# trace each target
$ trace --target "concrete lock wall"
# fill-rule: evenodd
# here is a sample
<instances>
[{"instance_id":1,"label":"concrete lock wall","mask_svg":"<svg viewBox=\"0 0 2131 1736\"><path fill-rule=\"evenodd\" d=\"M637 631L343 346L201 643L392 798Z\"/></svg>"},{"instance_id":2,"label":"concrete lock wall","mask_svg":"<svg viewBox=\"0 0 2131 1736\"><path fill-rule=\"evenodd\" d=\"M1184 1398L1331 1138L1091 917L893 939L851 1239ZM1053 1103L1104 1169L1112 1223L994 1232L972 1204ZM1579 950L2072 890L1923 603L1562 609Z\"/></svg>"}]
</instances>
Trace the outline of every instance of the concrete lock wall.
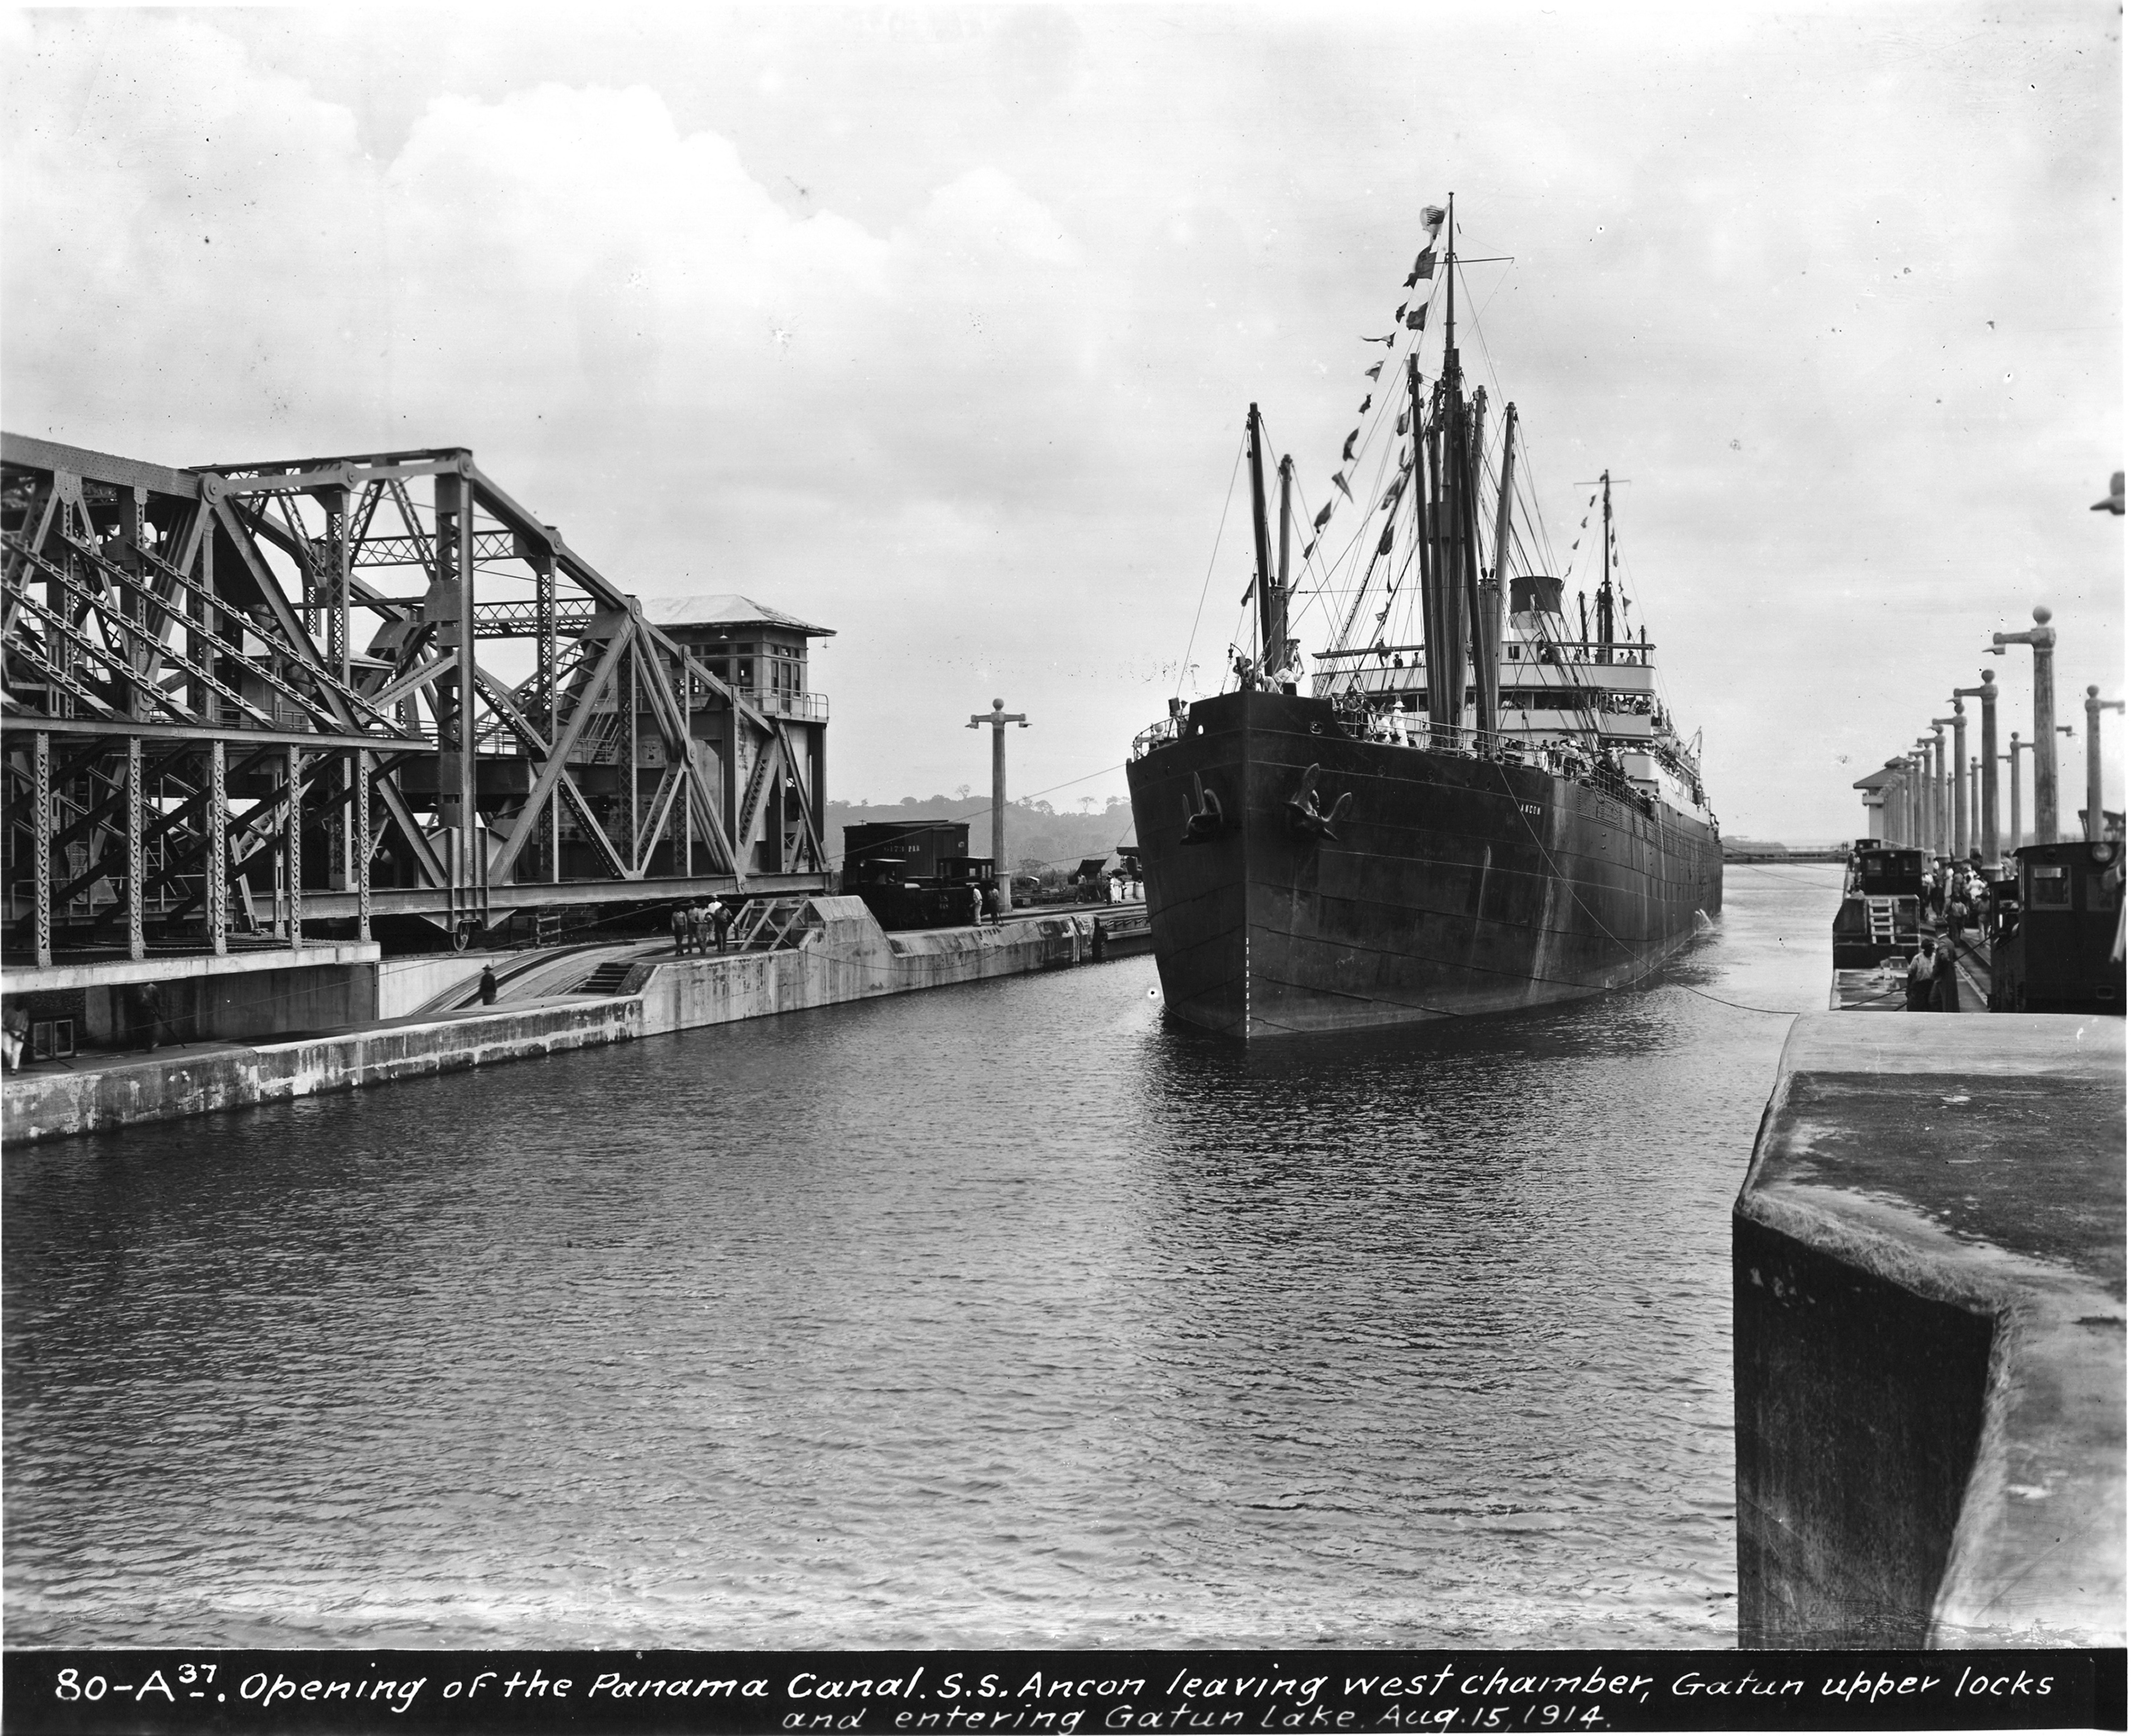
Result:
<instances>
[{"instance_id":1,"label":"concrete lock wall","mask_svg":"<svg viewBox=\"0 0 2131 1736\"><path fill-rule=\"evenodd\" d=\"M644 1001L644 1033L653 1035L885 995L981 980L1083 961L1090 956L1092 918L1072 916L1041 918L992 927L887 934L856 897L833 897L810 900L807 931L798 946L768 953L702 956L639 964L625 980L621 990Z\"/></svg>"},{"instance_id":2,"label":"concrete lock wall","mask_svg":"<svg viewBox=\"0 0 2131 1736\"><path fill-rule=\"evenodd\" d=\"M1733 1256L1741 1643L1913 1649L1924 1645L1982 1430L1994 1324L1990 1315L1929 1300L1749 1221L1735 1223Z\"/></svg>"},{"instance_id":3,"label":"concrete lock wall","mask_svg":"<svg viewBox=\"0 0 2131 1736\"><path fill-rule=\"evenodd\" d=\"M1841 1011L1802 1016L1793 1026L1733 1220L1735 1394L1741 1643L1755 1646L2122 1646L2125 1631L2125 1345L2124 1021L2105 1016L2004 1014L1964 1020L1879 1017Z\"/></svg>"},{"instance_id":4,"label":"concrete lock wall","mask_svg":"<svg viewBox=\"0 0 2131 1736\"><path fill-rule=\"evenodd\" d=\"M1093 918L1070 914L984 928L887 935L855 897L811 900L800 944L778 950L647 961L631 968L617 997L495 1012L199 1056L165 1050L141 1061L75 1074L15 1075L6 1083L4 1136L9 1141L31 1141L467 1066L484 1065L565 1048L681 1031L883 995L1068 965L1092 959ZM457 956L385 966L382 988L376 964L362 966L342 989L367 994L369 1006L419 1005L479 972ZM328 989L315 984L313 1001L285 996L285 1005L324 1011Z\"/></svg>"},{"instance_id":5,"label":"concrete lock wall","mask_svg":"<svg viewBox=\"0 0 2131 1736\"><path fill-rule=\"evenodd\" d=\"M129 1064L85 1071L10 1078L6 1090L3 1137L11 1145L371 1085L397 1078L458 1070L629 1038L635 1034L641 1008L634 1000L601 1000L429 1024L395 1026L283 1044L184 1055L165 1052Z\"/></svg>"}]
</instances>

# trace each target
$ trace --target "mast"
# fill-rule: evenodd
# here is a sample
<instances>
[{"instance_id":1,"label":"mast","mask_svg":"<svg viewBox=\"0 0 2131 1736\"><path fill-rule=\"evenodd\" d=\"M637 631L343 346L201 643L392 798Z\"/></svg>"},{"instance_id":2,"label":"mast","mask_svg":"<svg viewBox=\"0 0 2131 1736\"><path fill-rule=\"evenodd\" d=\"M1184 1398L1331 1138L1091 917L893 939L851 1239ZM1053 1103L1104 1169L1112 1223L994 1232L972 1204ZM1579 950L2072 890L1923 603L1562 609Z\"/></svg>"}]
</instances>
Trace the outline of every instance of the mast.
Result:
<instances>
[{"instance_id":1,"label":"mast","mask_svg":"<svg viewBox=\"0 0 2131 1736\"><path fill-rule=\"evenodd\" d=\"M1486 665L1488 634L1482 595L1477 527L1481 495L1480 481L1486 404L1484 387L1475 390L1461 433L1460 507L1459 533L1463 547L1463 599L1466 616L1463 639L1471 653L1474 681L1476 745L1477 733L1490 727L1481 720L1481 708L1487 691Z\"/></svg>"},{"instance_id":2,"label":"mast","mask_svg":"<svg viewBox=\"0 0 2131 1736\"><path fill-rule=\"evenodd\" d=\"M1614 643L1614 611L1612 519L1610 490L1610 470L1602 471L1601 480L1603 503L1603 528L1602 537L1602 582L1597 593L1597 613L1599 642L1602 648L1597 661L1609 664L1612 662L1611 648Z\"/></svg>"},{"instance_id":3,"label":"mast","mask_svg":"<svg viewBox=\"0 0 2131 1736\"><path fill-rule=\"evenodd\" d=\"M1454 745L1463 710L1465 630L1466 527L1467 509L1463 483L1467 459L1462 379L1455 341L1455 194L1448 196L1445 250L1446 308L1443 378L1439 387L1445 417L1439 481L1441 495L1437 511L1439 553L1435 576L1442 655L1434 662L1443 679L1431 681L1429 706L1432 724L1448 726L1448 733L1437 739L1443 745Z\"/></svg>"},{"instance_id":4,"label":"mast","mask_svg":"<svg viewBox=\"0 0 2131 1736\"><path fill-rule=\"evenodd\" d=\"M1287 605L1290 586L1291 501L1293 470L1292 457L1283 454L1278 470L1280 485L1277 581L1267 616L1271 630L1267 660L1269 667L1286 670L1287 664Z\"/></svg>"},{"instance_id":5,"label":"mast","mask_svg":"<svg viewBox=\"0 0 2131 1736\"><path fill-rule=\"evenodd\" d=\"M1267 666L1271 652L1271 607L1269 540L1262 454L1261 419L1258 407L1254 401L1249 406L1247 421L1255 549L1255 592L1257 602L1258 660L1261 672Z\"/></svg>"},{"instance_id":6,"label":"mast","mask_svg":"<svg viewBox=\"0 0 2131 1736\"><path fill-rule=\"evenodd\" d=\"M1412 433L1414 470L1412 486L1415 502L1416 576L1422 598L1421 616L1431 720L1434 714L1434 696L1439 687L1439 642L1434 600L1435 586L1431 570L1431 530L1429 506L1433 485L1433 467L1425 457L1425 446L1433 437L1422 415L1417 353L1409 352L1406 361L1410 422Z\"/></svg>"},{"instance_id":7,"label":"mast","mask_svg":"<svg viewBox=\"0 0 2131 1736\"><path fill-rule=\"evenodd\" d=\"M1482 607L1487 630L1485 651L1479 659L1479 707L1475 727L1490 739L1497 729L1500 707L1499 691L1502 615L1507 576L1506 568L1510 538L1510 519L1512 500L1516 409L1513 402L1505 407L1502 462L1499 482L1492 573L1482 588Z\"/></svg>"}]
</instances>

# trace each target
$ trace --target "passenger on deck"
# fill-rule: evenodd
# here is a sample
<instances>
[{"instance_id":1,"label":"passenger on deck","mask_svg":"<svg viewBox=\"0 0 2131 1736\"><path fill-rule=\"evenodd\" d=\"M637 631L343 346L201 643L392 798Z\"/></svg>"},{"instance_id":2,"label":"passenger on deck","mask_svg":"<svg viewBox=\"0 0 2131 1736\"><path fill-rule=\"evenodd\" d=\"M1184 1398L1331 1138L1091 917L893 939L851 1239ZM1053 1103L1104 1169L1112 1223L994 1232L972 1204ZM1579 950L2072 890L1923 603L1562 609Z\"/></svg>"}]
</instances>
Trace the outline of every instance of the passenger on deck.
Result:
<instances>
[{"instance_id":1,"label":"passenger on deck","mask_svg":"<svg viewBox=\"0 0 2131 1736\"><path fill-rule=\"evenodd\" d=\"M1957 949L1951 932L1941 932L1934 954L1932 993L1932 1010L1943 1012L1960 1012L1959 980L1956 962Z\"/></svg>"},{"instance_id":2,"label":"passenger on deck","mask_svg":"<svg viewBox=\"0 0 2131 1736\"><path fill-rule=\"evenodd\" d=\"M719 952L722 954L727 950L729 934L734 920L733 911L721 900L712 901L711 917Z\"/></svg>"},{"instance_id":3,"label":"passenger on deck","mask_svg":"<svg viewBox=\"0 0 2131 1736\"><path fill-rule=\"evenodd\" d=\"M479 980L479 997L482 1006L491 1006L496 1003L498 992L498 983L492 964L484 964Z\"/></svg>"},{"instance_id":4,"label":"passenger on deck","mask_svg":"<svg viewBox=\"0 0 2131 1736\"><path fill-rule=\"evenodd\" d=\"M671 913L669 925L673 940L675 954L679 956L687 951L689 927L689 912L686 904L677 904Z\"/></svg>"},{"instance_id":5,"label":"passenger on deck","mask_svg":"<svg viewBox=\"0 0 2131 1736\"><path fill-rule=\"evenodd\" d=\"M982 892L976 885L972 884L970 888L970 920L973 925L981 925L984 919L984 906Z\"/></svg>"},{"instance_id":6,"label":"passenger on deck","mask_svg":"<svg viewBox=\"0 0 2131 1736\"><path fill-rule=\"evenodd\" d=\"M983 890L981 905L983 920L989 924L997 924L1000 917L1000 907L998 893L995 884L986 886Z\"/></svg>"},{"instance_id":7,"label":"passenger on deck","mask_svg":"<svg viewBox=\"0 0 2131 1736\"><path fill-rule=\"evenodd\" d=\"M1935 967L1933 951L1929 943L1920 935L1916 953L1909 961L1907 970L1905 1010L1929 1011L1932 1007L1932 986Z\"/></svg>"}]
</instances>

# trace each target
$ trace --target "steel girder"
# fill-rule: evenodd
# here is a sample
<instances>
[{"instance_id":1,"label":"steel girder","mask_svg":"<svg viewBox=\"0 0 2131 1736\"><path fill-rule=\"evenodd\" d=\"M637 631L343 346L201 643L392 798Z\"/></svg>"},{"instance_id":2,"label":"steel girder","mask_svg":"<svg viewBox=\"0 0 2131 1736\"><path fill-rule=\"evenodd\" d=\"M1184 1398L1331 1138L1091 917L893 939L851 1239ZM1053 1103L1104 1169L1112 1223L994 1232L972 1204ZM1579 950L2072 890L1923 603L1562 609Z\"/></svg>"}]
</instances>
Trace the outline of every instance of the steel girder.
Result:
<instances>
[{"instance_id":1,"label":"steel girder","mask_svg":"<svg viewBox=\"0 0 2131 1736\"><path fill-rule=\"evenodd\" d=\"M220 949L223 887L252 903L246 863L270 858L281 925L299 942L303 911L360 910L414 911L453 925L538 897L547 906L611 902L639 882L649 897L821 885L826 868L806 763L779 720L645 619L638 604L483 472L466 448L443 448L175 469L11 434L0 436L0 559L11 906L10 931L49 959L54 930L125 930L137 957L144 922L201 922L201 944ZM324 835L305 899L305 831ZM512 641L503 667L476 648Z\"/></svg>"}]
</instances>

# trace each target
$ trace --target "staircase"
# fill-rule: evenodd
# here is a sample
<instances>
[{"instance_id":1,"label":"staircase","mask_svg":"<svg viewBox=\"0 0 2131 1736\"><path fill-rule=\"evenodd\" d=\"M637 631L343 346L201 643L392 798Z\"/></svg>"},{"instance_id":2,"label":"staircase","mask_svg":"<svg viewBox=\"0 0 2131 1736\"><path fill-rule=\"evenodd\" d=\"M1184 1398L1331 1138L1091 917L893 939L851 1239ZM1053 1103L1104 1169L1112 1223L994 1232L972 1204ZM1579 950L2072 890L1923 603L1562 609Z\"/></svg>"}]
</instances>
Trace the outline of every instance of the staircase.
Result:
<instances>
[{"instance_id":1,"label":"staircase","mask_svg":"<svg viewBox=\"0 0 2131 1736\"><path fill-rule=\"evenodd\" d=\"M625 978L639 961L632 958L609 959L597 967L583 983L579 992L613 996L620 992Z\"/></svg>"}]
</instances>

